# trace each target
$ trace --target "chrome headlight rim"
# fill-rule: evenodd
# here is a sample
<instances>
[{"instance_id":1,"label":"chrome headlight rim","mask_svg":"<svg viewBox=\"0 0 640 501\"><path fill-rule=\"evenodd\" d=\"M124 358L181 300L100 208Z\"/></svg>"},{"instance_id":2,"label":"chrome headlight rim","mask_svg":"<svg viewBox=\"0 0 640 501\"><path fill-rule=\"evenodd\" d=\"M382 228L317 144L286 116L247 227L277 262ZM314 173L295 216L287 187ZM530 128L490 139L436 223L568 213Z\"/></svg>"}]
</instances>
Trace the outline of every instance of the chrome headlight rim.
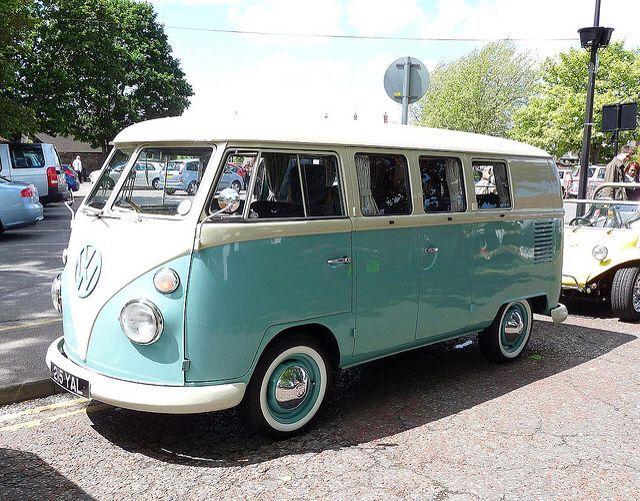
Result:
<instances>
[{"instance_id":1,"label":"chrome headlight rim","mask_svg":"<svg viewBox=\"0 0 640 501\"><path fill-rule=\"evenodd\" d=\"M598 261L603 262L608 256L608 249L605 245L599 244L598 244L593 247L592 252L592 257Z\"/></svg>"},{"instance_id":2,"label":"chrome headlight rim","mask_svg":"<svg viewBox=\"0 0 640 501\"><path fill-rule=\"evenodd\" d=\"M61 285L61 274L58 274L54 279L51 285L51 297L54 308L58 314L62 314L62 308Z\"/></svg>"},{"instance_id":3,"label":"chrome headlight rim","mask_svg":"<svg viewBox=\"0 0 640 501\"><path fill-rule=\"evenodd\" d=\"M155 343L160 337L164 329L164 319L160 310L152 301L144 298L136 298L127 302L120 311L119 322L122 330L126 337L133 343L138 345L145 346ZM142 341L136 340L130 337L124 324L123 317L127 309L134 304L138 304L149 308L152 312L156 324L155 335L148 341Z\"/></svg>"}]
</instances>

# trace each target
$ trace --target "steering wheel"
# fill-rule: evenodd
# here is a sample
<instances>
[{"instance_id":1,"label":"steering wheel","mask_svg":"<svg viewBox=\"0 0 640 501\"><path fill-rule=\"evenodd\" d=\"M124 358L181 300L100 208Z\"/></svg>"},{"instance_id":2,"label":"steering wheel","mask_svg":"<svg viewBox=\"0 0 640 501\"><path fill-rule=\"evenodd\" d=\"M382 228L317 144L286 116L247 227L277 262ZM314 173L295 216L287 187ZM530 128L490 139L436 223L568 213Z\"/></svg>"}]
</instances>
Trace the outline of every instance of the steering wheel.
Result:
<instances>
[{"instance_id":1,"label":"steering wheel","mask_svg":"<svg viewBox=\"0 0 640 501\"><path fill-rule=\"evenodd\" d=\"M579 222L584 222L586 226L592 226L592 223L590 219L585 217L575 217L569 222L569 226L577 226Z\"/></svg>"}]
</instances>

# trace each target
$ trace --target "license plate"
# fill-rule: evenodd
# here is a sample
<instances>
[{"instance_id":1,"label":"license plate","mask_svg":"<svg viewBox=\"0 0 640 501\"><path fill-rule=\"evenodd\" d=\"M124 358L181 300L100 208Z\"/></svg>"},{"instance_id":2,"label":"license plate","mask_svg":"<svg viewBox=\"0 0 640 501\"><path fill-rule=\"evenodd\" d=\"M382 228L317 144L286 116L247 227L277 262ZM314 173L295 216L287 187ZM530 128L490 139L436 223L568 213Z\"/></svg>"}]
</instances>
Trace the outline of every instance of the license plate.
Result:
<instances>
[{"instance_id":1,"label":"license plate","mask_svg":"<svg viewBox=\"0 0 640 501\"><path fill-rule=\"evenodd\" d=\"M80 396L89 397L89 382L85 380L73 375L51 363L51 379L57 384L66 390Z\"/></svg>"}]
</instances>

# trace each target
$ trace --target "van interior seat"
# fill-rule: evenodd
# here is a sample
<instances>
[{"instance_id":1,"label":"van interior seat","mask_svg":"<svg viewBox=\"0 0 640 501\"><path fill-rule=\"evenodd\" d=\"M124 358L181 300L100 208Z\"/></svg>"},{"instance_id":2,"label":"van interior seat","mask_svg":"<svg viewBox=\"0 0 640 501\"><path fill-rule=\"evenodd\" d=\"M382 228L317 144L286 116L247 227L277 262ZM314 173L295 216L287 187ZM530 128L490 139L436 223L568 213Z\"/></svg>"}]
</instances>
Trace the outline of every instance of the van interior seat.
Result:
<instances>
[{"instance_id":1,"label":"van interior seat","mask_svg":"<svg viewBox=\"0 0 640 501\"><path fill-rule=\"evenodd\" d=\"M267 218L304 217L304 211L302 203L296 203L276 201L256 201L250 204L250 210L256 214L257 214L258 218Z\"/></svg>"}]
</instances>

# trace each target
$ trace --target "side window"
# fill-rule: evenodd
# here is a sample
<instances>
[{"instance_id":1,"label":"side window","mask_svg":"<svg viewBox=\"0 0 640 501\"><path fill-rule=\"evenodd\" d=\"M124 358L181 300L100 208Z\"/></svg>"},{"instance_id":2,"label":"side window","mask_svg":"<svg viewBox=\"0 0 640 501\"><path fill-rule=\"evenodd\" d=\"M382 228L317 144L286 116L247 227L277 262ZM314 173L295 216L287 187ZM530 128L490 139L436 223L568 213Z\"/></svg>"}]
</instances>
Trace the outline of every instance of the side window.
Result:
<instances>
[{"instance_id":1,"label":"side window","mask_svg":"<svg viewBox=\"0 0 640 501\"><path fill-rule=\"evenodd\" d=\"M474 181L474 186L477 204L479 209L511 208L511 198L506 164L504 162L492 161L473 161Z\"/></svg>"},{"instance_id":2,"label":"side window","mask_svg":"<svg viewBox=\"0 0 640 501\"><path fill-rule=\"evenodd\" d=\"M187 170L197 172L199 167L199 163L197 162L189 162L187 165Z\"/></svg>"},{"instance_id":3,"label":"side window","mask_svg":"<svg viewBox=\"0 0 640 501\"><path fill-rule=\"evenodd\" d=\"M230 214L222 214L222 217L229 216L242 217L246 202L247 194L246 190L249 185L249 181L258 156L257 151L249 152L240 152L236 151L228 154L225 160L223 169L218 180L214 194L214 200L210 208L211 213L218 211L220 207L217 201L218 194L224 189L231 188L237 191L240 196L240 205L234 213Z\"/></svg>"},{"instance_id":4,"label":"side window","mask_svg":"<svg viewBox=\"0 0 640 501\"><path fill-rule=\"evenodd\" d=\"M29 168L41 168L45 166L45 160L42 145L38 144L19 143L9 145L11 160L14 169Z\"/></svg>"},{"instance_id":5,"label":"side window","mask_svg":"<svg viewBox=\"0 0 640 501\"><path fill-rule=\"evenodd\" d=\"M263 152L257 169L255 182L248 215L249 219L280 218L301 218L305 215L304 211L301 180L299 174L297 155L290 153Z\"/></svg>"},{"instance_id":6,"label":"side window","mask_svg":"<svg viewBox=\"0 0 640 501\"><path fill-rule=\"evenodd\" d=\"M393 154L358 153L354 156L360 194L361 209L364 216L371 216L408 215L412 210L407 161L403 155Z\"/></svg>"},{"instance_id":7,"label":"side window","mask_svg":"<svg viewBox=\"0 0 640 501\"><path fill-rule=\"evenodd\" d=\"M424 210L427 213L450 212L465 212L466 204L463 183L463 173L461 161L454 157L439 157L419 156L419 163L422 186Z\"/></svg>"},{"instance_id":8,"label":"side window","mask_svg":"<svg viewBox=\"0 0 640 501\"><path fill-rule=\"evenodd\" d=\"M307 217L320 217L343 216L344 214L341 192L341 186L337 158L332 155L310 155L300 154L299 158L300 168L302 175L306 213Z\"/></svg>"}]
</instances>

